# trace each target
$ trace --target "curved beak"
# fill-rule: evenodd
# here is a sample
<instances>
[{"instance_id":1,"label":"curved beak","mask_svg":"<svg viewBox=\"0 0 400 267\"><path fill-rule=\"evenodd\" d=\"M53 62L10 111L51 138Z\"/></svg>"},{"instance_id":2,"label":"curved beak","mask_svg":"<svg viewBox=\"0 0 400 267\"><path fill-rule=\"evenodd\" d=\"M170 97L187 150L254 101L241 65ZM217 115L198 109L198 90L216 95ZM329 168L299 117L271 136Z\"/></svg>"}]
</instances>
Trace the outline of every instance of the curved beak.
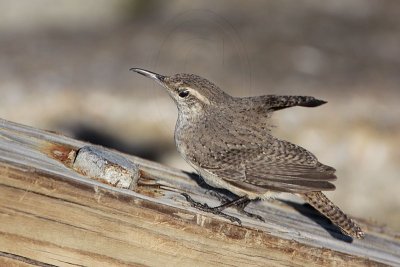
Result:
<instances>
[{"instance_id":1,"label":"curved beak","mask_svg":"<svg viewBox=\"0 0 400 267\"><path fill-rule=\"evenodd\" d=\"M144 76L154 80L162 85L164 85L164 80L165 76L159 74L146 70L138 68L131 68L130 71L133 71L138 73Z\"/></svg>"}]
</instances>

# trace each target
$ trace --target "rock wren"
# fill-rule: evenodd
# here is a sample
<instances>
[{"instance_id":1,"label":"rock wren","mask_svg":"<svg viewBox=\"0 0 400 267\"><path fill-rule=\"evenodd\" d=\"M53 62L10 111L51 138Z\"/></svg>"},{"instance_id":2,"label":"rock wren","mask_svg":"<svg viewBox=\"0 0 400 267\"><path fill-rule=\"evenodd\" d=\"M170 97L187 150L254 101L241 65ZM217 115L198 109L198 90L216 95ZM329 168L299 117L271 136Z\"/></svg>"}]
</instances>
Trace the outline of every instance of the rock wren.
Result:
<instances>
[{"instance_id":1,"label":"rock wren","mask_svg":"<svg viewBox=\"0 0 400 267\"><path fill-rule=\"evenodd\" d=\"M319 106L327 102L308 96L284 96L268 95L252 97L235 97L231 96L209 81L196 75L190 74L178 74L171 76L164 76L143 69L133 68L131 70L154 80L164 87L177 106L178 110L178 117L175 129L175 140L177 149L185 160L196 170L206 183L214 187L226 189L237 195L237 199L213 208L193 201L189 196L185 195L192 205L203 210L222 215L232 220L232 217L220 212L229 206L238 205L242 207L242 213L262 219L258 216L244 211L244 207L252 200L267 199L281 192L290 192L300 196L341 229L343 233L356 238L364 238L364 233L360 227L325 196L321 191L336 189L331 181L336 180L335 169L320 163L312 153L299 146L277 138L271 135L270 117L274 111L296 106L309 107Z\"/></svg>"}]
</instances>

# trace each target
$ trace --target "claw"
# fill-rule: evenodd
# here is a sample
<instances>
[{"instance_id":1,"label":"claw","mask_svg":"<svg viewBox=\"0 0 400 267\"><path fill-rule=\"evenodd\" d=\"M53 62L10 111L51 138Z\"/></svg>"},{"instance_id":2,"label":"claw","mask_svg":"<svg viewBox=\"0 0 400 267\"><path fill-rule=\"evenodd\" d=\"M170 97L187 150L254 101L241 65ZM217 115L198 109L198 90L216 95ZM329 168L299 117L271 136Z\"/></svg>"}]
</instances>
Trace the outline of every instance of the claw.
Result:
<instances>
[{"instance_id":1,"label":"claw","mask_svg":"<svg viewBox=\"0 0 400 267\"><path fill-rule=\"evenodd\" d=\"M265 219L262 216L248 212L244 210L238 210L238 212L247 216L251 218L253 218L265 223Z\"/></svg>"}]
</instances>

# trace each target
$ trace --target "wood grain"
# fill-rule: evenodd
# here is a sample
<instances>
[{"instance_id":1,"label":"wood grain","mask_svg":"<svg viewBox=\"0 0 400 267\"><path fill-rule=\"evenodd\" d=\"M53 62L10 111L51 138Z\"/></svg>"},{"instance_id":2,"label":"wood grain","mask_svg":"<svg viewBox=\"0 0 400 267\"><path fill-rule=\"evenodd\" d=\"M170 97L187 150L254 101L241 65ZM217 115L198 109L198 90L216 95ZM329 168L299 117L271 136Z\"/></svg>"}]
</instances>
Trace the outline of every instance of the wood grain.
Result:
<instances>
[{"instance_id":1,"label":"wood grain","mask_svg":"<svg viewBox=\"0 0 400 267\"><path fill-rule=\"evenodd\" d=\"M179 193L186 192L199 201L206 201L211 205L218 205L218 201L189 174L129 155L123 155L139 165L141 178L136 192L117 188L80 175L70 168L72 161L67 157L69 153L87 144L64 136L0 120L0 265L12 266L211 266L359 266L400 265L400 239L391 231L365 221L361 224L367 231L366 239L350 241L316 212L296 201L283 198L279 201L251 204L251 211L261 215L267 220L263 223L240 215L233 209L228 210L229 214L239 217L243 223L242 227L217 216L201 212L190 207Z\"/></svg>"}]
</instances>

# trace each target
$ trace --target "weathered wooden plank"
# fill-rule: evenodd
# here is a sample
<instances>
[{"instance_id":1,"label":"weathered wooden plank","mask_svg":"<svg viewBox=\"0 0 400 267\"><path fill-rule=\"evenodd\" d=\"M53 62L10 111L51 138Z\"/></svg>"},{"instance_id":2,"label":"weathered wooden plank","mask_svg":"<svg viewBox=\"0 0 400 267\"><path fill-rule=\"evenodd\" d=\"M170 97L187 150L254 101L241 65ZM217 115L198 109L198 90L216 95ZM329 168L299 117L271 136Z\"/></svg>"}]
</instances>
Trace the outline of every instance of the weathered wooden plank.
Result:
<instances>
[{"instance_id":1,"label":"weathered wooden plank","mask_svg":"<svg viewBox=\"0 0 400 267\"><path fill-rule=\"evenodd\" d=\"M178 170L132 156L122 155L139 165L141 176L136 192L107 185L81 175L70 168L72 163L68 156L70 152L88 144L70 138L1 120L0 125L0 243L0 262L19 262L24 263L23 259L29 259L37 265L46 264L61 266L81 265L86 266L134 265L157 266L200 266L219 265L224 266L343 265L350 266L390 264L400 265L400 243L395 234L366 222L361 225L368 231L365 240L355 240L351 243L323 218L313 211L292 200L257 203L251 206L252 211L266 218L266 224L244 217L229 209L229 214L239 217L243 223L241 227L217 216L200 212L190 207L180 193L185 191L200 201L206 201L211 205L218 205L217 201L189 175Z\"/></svg>"}]
</instances>

